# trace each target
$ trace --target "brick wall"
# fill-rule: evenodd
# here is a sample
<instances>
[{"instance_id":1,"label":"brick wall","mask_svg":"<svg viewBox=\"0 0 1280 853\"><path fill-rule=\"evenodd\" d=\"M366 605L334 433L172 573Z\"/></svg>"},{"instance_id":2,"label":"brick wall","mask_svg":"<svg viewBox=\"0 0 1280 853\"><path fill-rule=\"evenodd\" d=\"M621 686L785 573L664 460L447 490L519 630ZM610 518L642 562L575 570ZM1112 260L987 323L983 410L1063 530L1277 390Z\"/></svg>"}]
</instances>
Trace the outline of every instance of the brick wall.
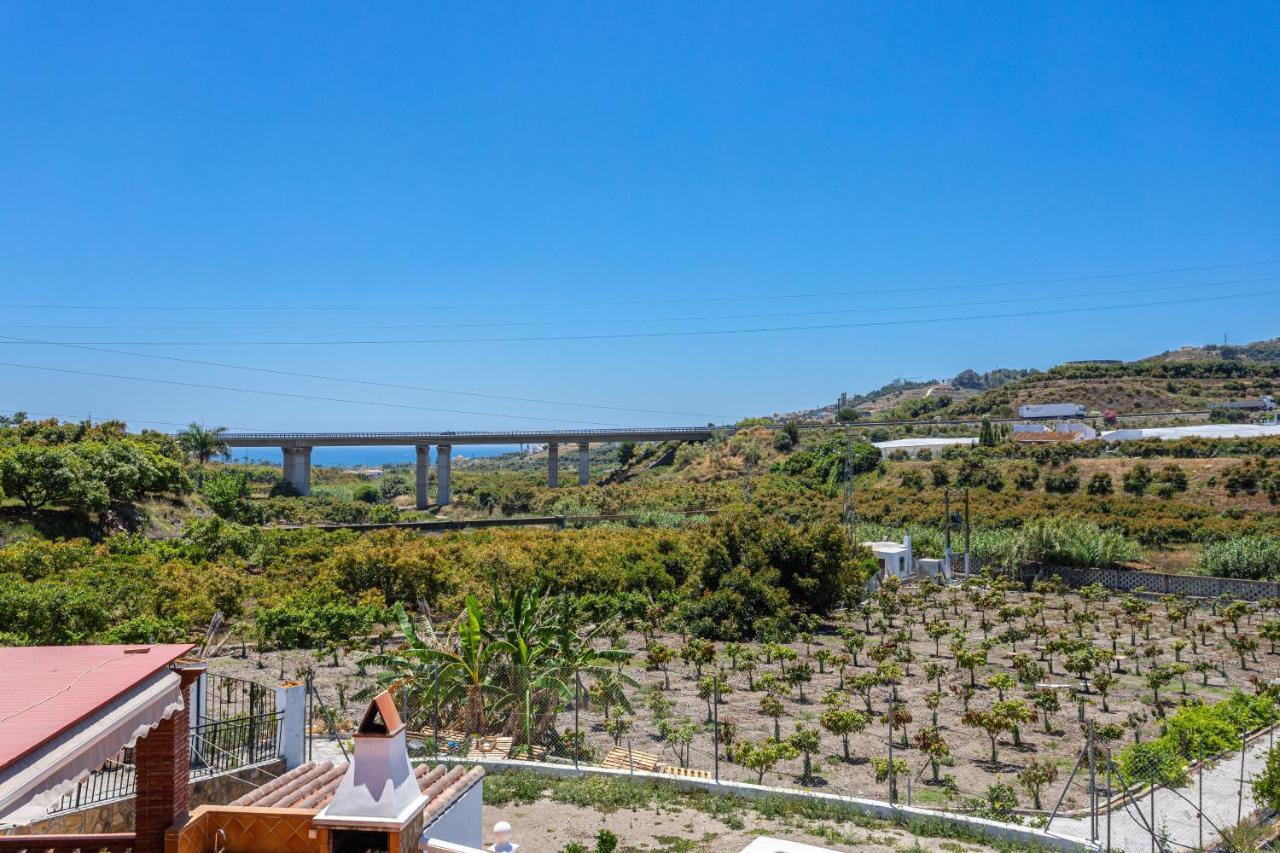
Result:
<instances>
[{"instance_id":1,"label":"brick wall","mask_svg":"<svg viewBox=\"0 0 1280 853\"><path fill-rule=\"evenodd\" d=\"M136 853L163 853L166 830L178 820L187 817L190 802L189 793L190 753L189 711L191 704L191 686L202 670L181 670L184 707L137 742L135 748L136 784L135 811Z\"/></svg>"}]
</instances>

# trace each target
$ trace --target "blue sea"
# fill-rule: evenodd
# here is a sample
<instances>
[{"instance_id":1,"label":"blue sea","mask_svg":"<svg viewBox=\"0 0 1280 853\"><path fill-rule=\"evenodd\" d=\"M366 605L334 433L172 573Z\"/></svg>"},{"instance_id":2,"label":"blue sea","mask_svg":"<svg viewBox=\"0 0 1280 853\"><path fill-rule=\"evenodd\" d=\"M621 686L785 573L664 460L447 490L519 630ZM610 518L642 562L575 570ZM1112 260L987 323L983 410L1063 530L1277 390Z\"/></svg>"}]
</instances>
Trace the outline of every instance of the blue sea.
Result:
<instances>
[{"instance_id":1,"label":"blue sea","mask_svg":"<svg viewBox=\"0 0 1280 853\"><path fill-rule=\"evenodd\" d=\"M375 446L371 447L316 447L312 454L312 465L348 468L359 467L377 467L393 464L413 464L416 460L415 448L409 446ZM452 454L455 461L460 457L476 458L497 456L519 450L520 446L504 445L499 446L469 445L455 445ZM278 465L282 465L282 454L280 448L235 448L233 455L233 461L265 462ZM431 461L435 462L436 454L434 446L431 452Z\"/></svg>"}]
</instances>

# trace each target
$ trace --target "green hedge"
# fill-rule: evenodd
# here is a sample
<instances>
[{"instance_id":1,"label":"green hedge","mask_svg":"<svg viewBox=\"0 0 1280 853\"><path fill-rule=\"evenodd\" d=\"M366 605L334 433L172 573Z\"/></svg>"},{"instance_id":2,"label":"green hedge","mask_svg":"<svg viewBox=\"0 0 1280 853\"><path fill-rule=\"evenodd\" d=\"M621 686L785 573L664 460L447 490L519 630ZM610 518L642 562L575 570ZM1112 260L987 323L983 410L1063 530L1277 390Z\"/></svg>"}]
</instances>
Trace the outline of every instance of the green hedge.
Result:
<instances>
[{"instance_id":1,"label":"green hedge","mask_svg":"<svg viewBox=\"0 0 1280 853\"><path fill-rule=\"evenodd\" d=\"M1202 758L1209 758L1239 747L1242 732L1255 730L1280 720L1280 713L1274 697L1268 694L1250 695L1235 690L1229 698L1213 705L1185 705L1166 720L1163 733L1153 740L1131 745L1121 751L1117 760L1125 785L1138 785L1154 780L1161 784L1177 786L1186 783L1187 764Z\"/></svg>"}]
</instances>

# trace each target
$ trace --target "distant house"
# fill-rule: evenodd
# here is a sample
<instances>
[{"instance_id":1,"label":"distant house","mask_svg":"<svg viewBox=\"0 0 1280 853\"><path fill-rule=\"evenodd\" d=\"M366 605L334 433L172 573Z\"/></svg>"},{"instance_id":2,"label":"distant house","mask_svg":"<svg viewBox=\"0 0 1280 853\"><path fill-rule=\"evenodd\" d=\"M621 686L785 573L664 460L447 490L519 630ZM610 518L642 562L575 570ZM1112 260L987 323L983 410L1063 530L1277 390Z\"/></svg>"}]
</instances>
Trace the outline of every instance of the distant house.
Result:
<instances>
[{"instance_id":1,"label":"distant house","mask_svg":"<svg viewBox=\"0 0 1280 853\"><path fill-rule=\"evenodd\" d=\"M1012 426L1013 440L1018 441L1037 443L1037 436L1039 441L1050 442L1065 440L1077 441L1094 439L1098 437L1097 431L1091 426L1082 422L1064 421L1052 426L1044 424L1016 424Z\"/></svg>"},{"instance_id":2,"label":"distant house","mask_svg":"<svg viewBox=\"0 0 1280 853\"><path fill-rule=\"evenodd\" d=\"M1073 433L1079 436L1078 440L1090 440L1098 438L1098 431L1088 424L1081 422L1068 421L1066 422L1059 422L1056 426L1056 431L1062 433Z\"/></svg>"},{"instance_id":3,"label":"distant house","mask_svg":"<svg viewBox=\"0 0 1280 853\"><path fill-rule=\"evenodd\" d=\"M1082 440L1080 434L1069 432L1062 432L1046 429L1042 431L1022 432L1015 431L1011 436L1012 440L1019 444L1048 444L1069 443Z\"/></svg>"}]
</instances>

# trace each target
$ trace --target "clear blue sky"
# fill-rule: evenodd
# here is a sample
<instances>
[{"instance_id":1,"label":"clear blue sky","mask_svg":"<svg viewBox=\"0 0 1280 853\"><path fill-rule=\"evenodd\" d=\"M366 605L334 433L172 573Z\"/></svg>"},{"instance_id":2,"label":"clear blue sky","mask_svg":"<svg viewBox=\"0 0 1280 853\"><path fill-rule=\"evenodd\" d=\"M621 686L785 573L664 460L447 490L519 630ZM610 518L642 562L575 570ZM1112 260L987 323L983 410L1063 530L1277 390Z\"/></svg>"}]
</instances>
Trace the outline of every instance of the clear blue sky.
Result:
<instances>
[{"instance_id":1,"label":"clear blue sky","mask_svg":"<svg viewBox=\"0 0 1280 853\"><path fill-rule=\"evenodd\" d=\"M459 428L546 424L695 422L804 407L899 376L947 376L965 367L1042 366L1081 357L1136 357L1184 344L1280 334L1278 295L1090 313L929 324L709 336L284 347L253 342L520 337L808 325L1055 309L1280 291L1280 281L1220 283L1280 275L1280 264L1142 277L984 288L965 285L1280 260L1280 5L1274 3L868 4L650 3L520 5L7 3L0 7L0 318L0 334L44 340L105 342L107 348L445 389L688 413L681 415L583 409L292 378L83 350L0 343L2 362L430 408L523 414L536 420L295 399L0 367L0 409L218 424L254 429Z\"/></svg>"}]
</instances>

